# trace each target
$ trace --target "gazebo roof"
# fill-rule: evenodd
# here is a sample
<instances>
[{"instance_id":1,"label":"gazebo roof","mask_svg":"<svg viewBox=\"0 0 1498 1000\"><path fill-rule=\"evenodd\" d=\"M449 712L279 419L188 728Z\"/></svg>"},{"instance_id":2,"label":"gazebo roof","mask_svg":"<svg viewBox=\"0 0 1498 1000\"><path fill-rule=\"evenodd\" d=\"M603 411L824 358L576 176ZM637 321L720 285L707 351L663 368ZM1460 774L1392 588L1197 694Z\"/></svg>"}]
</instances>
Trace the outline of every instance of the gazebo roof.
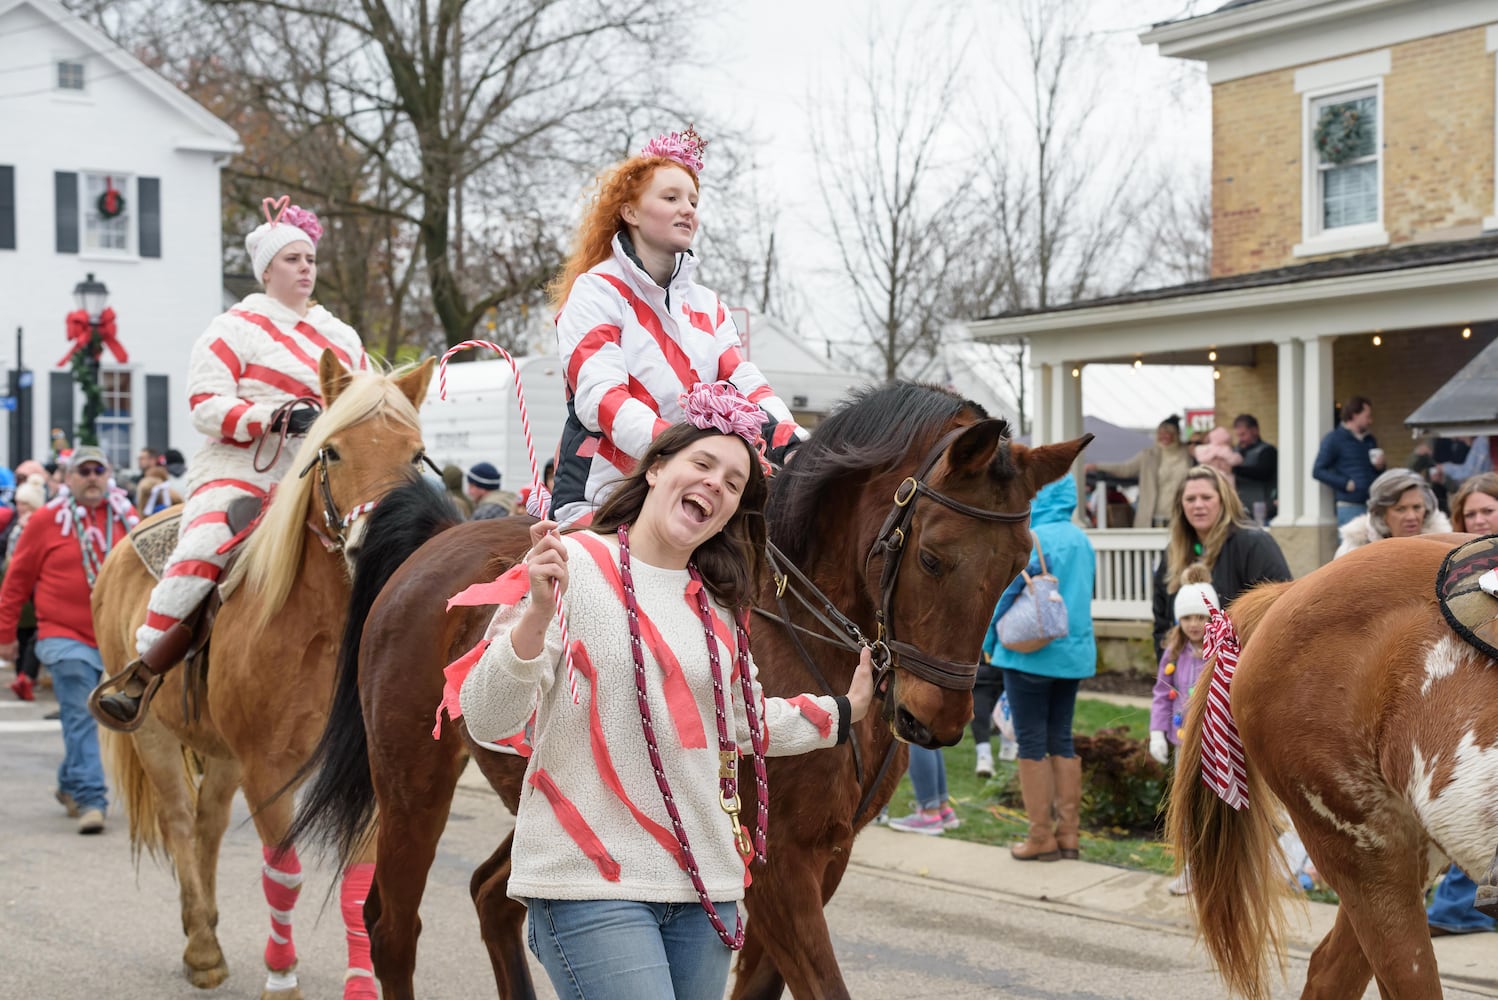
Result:
<instances>
[{"instance_id":1,"label":"gazebo roof","mask_svg":"<svg viewBox=\"0 0 1498 1000\"><path fill-rule=\"evenodd\" d=\"M1448 435L1491 433L1498 429L1498 341L1493 341L1403 421L1407 426L1423 431L1436 432Z\"/></svg>"}]
</instances>

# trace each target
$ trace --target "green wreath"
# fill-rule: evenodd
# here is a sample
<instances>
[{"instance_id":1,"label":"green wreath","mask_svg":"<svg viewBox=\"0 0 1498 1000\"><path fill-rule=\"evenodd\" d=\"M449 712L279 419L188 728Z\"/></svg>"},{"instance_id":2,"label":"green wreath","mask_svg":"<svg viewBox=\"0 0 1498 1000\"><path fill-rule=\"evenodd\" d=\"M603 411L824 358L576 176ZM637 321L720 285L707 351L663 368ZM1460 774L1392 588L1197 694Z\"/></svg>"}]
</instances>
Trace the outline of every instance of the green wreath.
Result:
<instances>
[{"instance_id":1,"label":"green wreath","mask_svg":"<svg viewBox=\"0 0 1498 1000\"><path fill-rule=\"evenodd\" d=\"M1358 156L1367 155L1365 151L1371 140L1370 123L1356 103L1333 105L1322 109L1313 135L1316 148L1323 161L1333 164L1341 164Z\"/></svg>"},{"instance_id":2,"label":"green wreath","mask_svg":"<svg viewBox=\"0 0 1498 1000\"><path fill-rule=\"evenodd\" d=\"M126 200L123 194L117 189L111 188L100 194L96 202L96 209L102 218L111 219L118 217L126 210Z\"/></svg>"}]
</instances>

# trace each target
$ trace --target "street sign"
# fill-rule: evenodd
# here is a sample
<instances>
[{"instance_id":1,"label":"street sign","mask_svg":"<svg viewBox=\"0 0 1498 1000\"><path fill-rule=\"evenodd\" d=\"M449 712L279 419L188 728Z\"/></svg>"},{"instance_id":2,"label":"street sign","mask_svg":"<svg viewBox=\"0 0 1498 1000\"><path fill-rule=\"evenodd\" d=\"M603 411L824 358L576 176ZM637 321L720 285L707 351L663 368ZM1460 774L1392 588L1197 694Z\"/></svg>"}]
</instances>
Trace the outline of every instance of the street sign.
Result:
<instances>
[{"instance_id":1,"label":"street sign","mask_svg":"<svg viewBox=\"0 0 1498 1000\"><path fill-rule=\"evenodd\" d=\"M0 397L0 410L14 411L17 406L17 401L15 397L11 396Z\"/></svg>"}]
</instances>

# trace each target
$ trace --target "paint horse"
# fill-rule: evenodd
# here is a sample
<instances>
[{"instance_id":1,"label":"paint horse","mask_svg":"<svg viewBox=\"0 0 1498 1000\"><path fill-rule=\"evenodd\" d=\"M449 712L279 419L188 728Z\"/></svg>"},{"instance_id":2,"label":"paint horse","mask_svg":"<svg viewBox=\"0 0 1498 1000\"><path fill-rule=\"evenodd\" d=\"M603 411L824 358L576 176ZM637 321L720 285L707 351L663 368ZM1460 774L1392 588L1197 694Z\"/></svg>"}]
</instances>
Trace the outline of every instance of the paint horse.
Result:
<instances>
[{"instance_id":1,"label":"paint horse","mask_svg":"<svg viewBox=\"0 0 1498 1000\"><path fill-rule=\"evenodd\" d=\"M224 982L229 971L217 938L216 868L234 791L242 785L265 851L264 889L273 922L264 957L270 973L262 997L292 1000L302 995L297 985L290 917L302 878L295 849L279 849L291 821L292 799L275 797L293 779L322 732L334 679L335 654L348 602L352 556L366 522L354 516L398 482L407 480L424 455L417 414L432 372L432 361L399 375L350 374L325 350L318 370L324 409L300 447L294 466L303 474L280 483L231 575L243 582L216 615L208 648L206 672L185 695L183 685L194 680L191 665L170 671L141 728L129 736L105 730L105 752L116 788L126 804L133 847L167 854L175 868L187 945L182 958L191 983L204 989ZM132 545L119 545L107 557L93 594L93 614L107 675L134 657L135 632L145 615L152 578ZM368 864L355 857L344 877L344 912L350 935L350 970L345 997L375 997L357 904L369 879Z\"/></svg>"},{"instance_id":2,"label":"paint horse","mask_svg":"<svg viewBox=\"0 0 1498 1000\"><path fill-rule=\"evenodd\" d=\"M769 862L753 869L747 941L738 966L738 997L778 997L787 983L796 997L847 997L822 910L843 876L855 834L888 802L905 768L904 740L930 747L956 744L971 716L971 691L981 639L1001 589L1023 568L1031 549L1028 503L1041 486L1065 473L1090 438L1032 449L1008 441L1008 426L947 391L900 382L864 392L823 423L774 481L769 513L771 540L796 568L780 604L776 577L762 573L758 605L790 622L757 621L751 643L766 694L847 690L857 658L837 632L863 633L892 653L877 682L884 706L858 724L844 748L770 761ZM525 761L474 746L460 722L444 722L433 740L433 713L443 696L443 667L467 653L482 637L493 607L446 609L447 598L473 584L492 580L526 553L530 519L514 517L455 526L424 494L400 492L375 514L369 527L371 561L360 563L332 713L316 761L322 768L305 793L295 829L313 832L348 859L361 849L378 808L376 881L365 908L377 976L387 1000L412 998L419 922L417 911L459 775L470 753L509 807L517 808ZM471 890L502 997L534 997L521 932L526 909L506 895L511 842L508 838L471 878Z\"/></svg>"},{"instance_id":3,"label":"paint horse","mask_svg":"<svg viewBox=\"0 0 1498 1000\"><path fill-rule=\"evenodd\" d=\"M1436 574L1459 535L1428 535L1368 544L1295 582L1257 588L1234 602L1229 613L1244 642L1228 691L1232 717L1241 736L1248 807L1236 812L1204 784L1201 743L1208 698L1197 699L1188 719L1167 822L1179 861L1190 867L1193 903L1203 941L1232 992L1255 1000L1269 996L1266 954L1273 950L1284 958L1283 898L1290 890L1276 842L1277 802L1282 803L1322 877L1341 898L1335 924L1311 956L1303 999L1360 997L1373 977L1385 999L1432 1000L1442 993L1423 904L1423 891L1447 859L1478 878L1487 870L1498 836L1498 666L1455 636L1436 602Z\"/></svg>"}]
</instances>

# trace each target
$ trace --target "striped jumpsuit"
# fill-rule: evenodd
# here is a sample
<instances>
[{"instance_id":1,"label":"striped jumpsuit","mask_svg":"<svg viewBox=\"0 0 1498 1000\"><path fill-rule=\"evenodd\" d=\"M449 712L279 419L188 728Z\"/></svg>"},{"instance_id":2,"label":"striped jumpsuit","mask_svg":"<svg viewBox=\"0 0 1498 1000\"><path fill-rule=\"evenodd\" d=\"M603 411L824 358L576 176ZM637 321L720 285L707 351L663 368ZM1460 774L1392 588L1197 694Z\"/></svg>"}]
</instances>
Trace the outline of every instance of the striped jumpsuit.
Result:
<instances>
[{"instance_id":1,"label":"striped jumpsuit","mask_svg":"<svg viewBox=\"0 0 1498 1000\"><path fill-rule=\"evenodd\" d=\"M368 370L368 361L357 333L321 306L312 306L304 318L268 295L255 292L215 319L192 347L188 380L193 426L208 437L189 468L180 538L150 599L146 620L137 633L137 649L142 655L166 630L194 610L217 581L230 555L222 550L231 537L226 511L233 500L243 496L263 497L289 472L297 442L291 439L269 471L258 473L253 468L255 446L268 431L273 410L301 395L321 399L318 363L322 350L330 347L345 366L356 371Z\"/></svg>"}]
</instances>

